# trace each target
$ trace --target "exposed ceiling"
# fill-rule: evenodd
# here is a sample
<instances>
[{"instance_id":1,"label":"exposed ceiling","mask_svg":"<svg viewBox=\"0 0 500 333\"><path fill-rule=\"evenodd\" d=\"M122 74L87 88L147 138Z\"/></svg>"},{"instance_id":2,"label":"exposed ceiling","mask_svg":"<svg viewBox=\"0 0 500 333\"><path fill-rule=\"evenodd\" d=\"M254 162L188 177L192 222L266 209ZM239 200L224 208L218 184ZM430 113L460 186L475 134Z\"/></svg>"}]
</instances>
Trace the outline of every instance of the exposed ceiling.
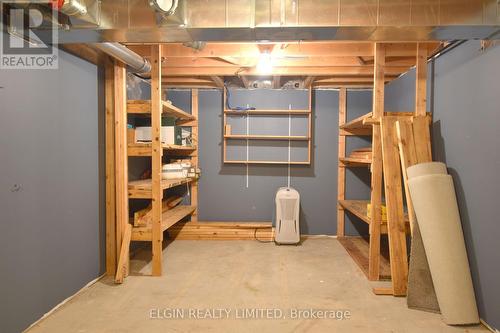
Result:
<instances>
[{"instance_id":1,"label":"exposed ceiling","mask_svg":"<svg viewBox=\"0 0 500 333\"><path fill-rule=\"evenodd\" d=\"M373 83L373 73L374 43L368 42L302 42L298 43L207 43L201 47L195 48L178 43L162 44L162 63L163 83L169 87L220 87L233 76L239 78L240 85L246 87L254 87L255 81L268 82L269 88L280 88L287 81L299 81L299 88L316 87L371 87ZM416 62L417 43L386 43L386 64L385 68L386 82L394 79L414 66ZM127 45L130 49L147 58L150 56L151 45ZM442 47L443 43L433 42L422 43L426 46L427 55L432 55ZM271 65L264 73L259 66L263 52L268 56Z\"/></svg>"}]
</instances>

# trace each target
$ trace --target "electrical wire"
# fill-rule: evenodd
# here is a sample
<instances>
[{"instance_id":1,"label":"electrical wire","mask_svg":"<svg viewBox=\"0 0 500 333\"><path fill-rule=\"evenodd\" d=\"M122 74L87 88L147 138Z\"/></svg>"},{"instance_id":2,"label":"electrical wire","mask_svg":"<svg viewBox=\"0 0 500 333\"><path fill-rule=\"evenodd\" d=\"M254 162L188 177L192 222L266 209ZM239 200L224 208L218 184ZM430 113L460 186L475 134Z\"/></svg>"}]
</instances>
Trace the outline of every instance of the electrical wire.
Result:
<instances>
[{"instance_id":1,"label":"electrical wire","mask_svg":"<svg viewBox=\"0 0 500 333\"><path fill-rule=\"evenodd\" d=\"M226 98L226 109L236 111L243 111L254 110L257 108L248 106L246 107L240 107L242 106L232 107L230 104L231 93L226 84L224 84L224 88L226 92L227 97Z\"/></svg>"},{"instance_id":2,"label":"electrical wire","mask_svg":"<svg viewBox=\"0 0 500 333\"><path fill-rule=\"evenodd\" d=\"M275 241L273 240L266 240L258 239L257 236L257 230L260 228L255 228L254 231L254 239L258 241L258 242L265 243L271 243Z\"/></svg>"}]
</instances>

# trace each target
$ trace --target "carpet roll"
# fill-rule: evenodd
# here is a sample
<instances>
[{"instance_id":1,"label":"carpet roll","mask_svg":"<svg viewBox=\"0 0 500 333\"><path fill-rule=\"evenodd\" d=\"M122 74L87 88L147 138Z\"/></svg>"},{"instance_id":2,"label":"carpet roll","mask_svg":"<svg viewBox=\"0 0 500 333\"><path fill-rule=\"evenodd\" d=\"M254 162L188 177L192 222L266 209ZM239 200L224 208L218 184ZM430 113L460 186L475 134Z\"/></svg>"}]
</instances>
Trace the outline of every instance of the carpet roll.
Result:
<instances>
[{"instance_id":1,"label":"carpet roll","mask_svg":"<svg viewBox=\"0 0 500 333\"><path fill-rule=\"evenodd\" d=\"M417 164L407 168L407 175L408 179L410 179L421 176L425 175L434 174L447 174L447 168L445 164L440 162L429 162Z\"/></svg>"},{"instance_id":2,"label":"carpet roll","mask_svg":"<svg viewBox=\"0 0 500 333\"><path fill-rule=\"evenodd\" d=\"M426 253L439 306L445 323L452 325L471 324L479 323L479 319L468 261L452 177L446 174L442 174L442 167L436 164L425 166L421 164L408 168L408 175L413 167L412 178L408 181L410 193ZM427 172L437 172L434 174L420 175L427 167Z\"/></svg>"}]
</instances>

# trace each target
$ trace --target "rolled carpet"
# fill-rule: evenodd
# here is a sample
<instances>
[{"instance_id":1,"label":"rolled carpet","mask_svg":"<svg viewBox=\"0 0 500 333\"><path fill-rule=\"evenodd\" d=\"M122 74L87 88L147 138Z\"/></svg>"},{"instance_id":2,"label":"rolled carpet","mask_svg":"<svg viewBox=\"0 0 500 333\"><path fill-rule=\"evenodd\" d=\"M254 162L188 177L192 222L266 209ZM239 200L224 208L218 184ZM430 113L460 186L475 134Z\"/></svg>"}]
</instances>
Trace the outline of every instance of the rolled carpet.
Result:
<instances>
[{"instance_id":1,"label":"rolled carpet","mask_svg":"<svg viewBox=\"0 0 500 333\"><path fill-rule=\"evenodd\" d=\"M452 325L469 324L479 323L479 319L461 224L452 177L446 174L442 174L442 167L433 162L429 170L430 174L420 172L426 168L420 164L408 169L408 182L410 193L423 241L439 306L445 323Z\"/></svg>"}]
</instances>

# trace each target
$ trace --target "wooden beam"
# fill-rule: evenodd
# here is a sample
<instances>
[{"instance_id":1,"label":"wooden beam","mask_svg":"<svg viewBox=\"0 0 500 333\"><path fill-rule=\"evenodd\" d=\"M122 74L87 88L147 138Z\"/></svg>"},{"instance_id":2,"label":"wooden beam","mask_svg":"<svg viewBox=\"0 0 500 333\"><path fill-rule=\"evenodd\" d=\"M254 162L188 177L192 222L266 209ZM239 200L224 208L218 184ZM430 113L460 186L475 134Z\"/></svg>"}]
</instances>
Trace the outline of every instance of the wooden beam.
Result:
<instances>
[{"instance_id":1,"label":"wooden beam","mask_svg":"<svg viewBox=\"0 0 500 333\"><path fill-rule=\"evenodd\" d=\"M239 76L243 84L244 88L248 89L250 84L250 83L249 79L245 76Z\"/></svg>"},{"instance_id":2,"label":"wooden beam","mask_svg":"<svg viewBox=\"0 0 500 333\"><path fill-rule=\"evenodd\" d=\"M389 247L391 270L391 278L393 290L395 296L405 296L407 291L408 271L408 263L406 242L405 223L403 205L403 195L401 169L398 147L398 142L396 128L395 124L399 117L386 116L388 117L381 117L381 126L382 148L385 196L387 211L387 220Z\"/></svg>"},{"instance_id":3,"label":"wooden beam","mask_svg":"<svg viewBox=\"0 0 500 333\"><path fill-rule=\"evenodd\" d=\"M119 258L122 241L125 228L129 221L128 208L128 171L127 138L127 123L126 100L126 66L122 63L115 60L114 65L114 103L115 137L115 172L116 177L115 181L116 201L116 258Z\"/></svg>"},{"instance_id":4,"label":"wooden beam","mask_svg":"<svg viewBox=\"0 0 500 333\"><path fill-rule=\"evenodd\" d=\"M382 217L381 215L382 193L382 151L380 125L373 125L372 136L371 194L371 222L369 227L370 231L369 250L369 280L378 280L380 269L380 241ZM378 43L375 46L373 98L373 112L372 116L378 118L382 117L384 113L384 92L385 61L386 53L385 45Z\"/></svg>"},{"instance_id":5,"label":"wooden beam","mask_svg":"<svg viewBox=\"0 0 500 333\"><path fill-rule=\"evenodd\" d=\"M341 88L339 92L339 127L346 123L346 118L347 96L346 88ZM345 167L338 162L338 187L337 200L340 201L345 199ZM337 201L337 237L345 237L345 215L344 208ZM340 133L338 141L338 154L339 160L346 157L346 137Z\"/></svg>"},{"instance_id":6,"label":"wooden beam","mask_svg":"<svg viewBox=\"0 0 500 333\"><path fill-rule=\"evenodd\" d=\"M108 57L105 65L105 124L106 166L106 255L106 274L109 276L114 276L116 272L117 262L116 215L116 210L115 197L116 193L115 182L115 127L114 116L115 112L114 107L114 65L111 59Z\"/></svg>"},{"instance_id":7,"label":"wooden beam","mask_svg":"<svg viewBox=\"0 0 500 333\"><path fill-rule=\"evenodd\" d=\"M274 77L273 75L273 83L272 85L273 89L277 89L281 88L281 83L280 85L281 79L281 77L279 75L275 75Z\"/></svg>"},{"instance_id":8,"label":"wooden beam","mask_svg":"<svg viewBox=\"0 0 500 333\"><path fill-rule=\"evenodd\" d=\"M272 72L268 75L293 76L321 76L344 75L369 75L373 74L373 66L356 66L308 67L298 67L273 67ZM203 67L199 68L185 67L164 67L164 72L168 74L168 76L235 76L259 76L262 74L255 68L251 68L229 67ZM394 75L398 75L409 70L410 66L395 66L386 68L386 73Z\"/></svg>"},{"instance_id":9,"label":"wooden beam","mask_svg":"<svg viewBox=\"0 0 500 333\"><path fill-rule=\"evenodd\" d=\"M162 171L162 155L161 132L162 99L161 74L161 70L162 48L158 45L153 45L151 49L151 118L152 144L152 208L153 212L152 229L152 276L162 276L162 261L163 255L162 250L163 233L161 224L162 220L162 203L163 193L161 185Z\"/></svg>"},{"instance_id":10,"label":"wooden beam","mask_svg":"<svg viewBox=\"0 0 500 333\"><path fill-rule=\"evenodd\" d=\"M416 116L425 116L426 112L427 92L427 49L425 44L418 44L417 50L416 61L416 84L415 107L415 112Z\"/></svg>"},{"instance_id":11,"label":"wooden beam","mask_svg":"<svg viewBox=\"0 0 500 333\"><path fill-rule=\"evenodd\" d=\"M212 81L216 84L216 86L222 89L224 88L224 80L218 76L211 76Z\"/></svg>"},{"instance_id":12,"label":"wooden beam","mask_svg":"<svg viewBox=\"0 0 500 333\"><path fill-rule=\"evenodd\" d=\"M324 84L333 83L343 82L350 83L369 83L373 86L374 79L373 75L371 76L339 76L328 78L324 78L318 79L314 81L315 84L319 84L326 83ZM383 81L387 82L393 79L397 78L397 76L385 76Z\"/></svg>"},{"instance_id":13,"label":"wooden beam","mask_svg":"<svg viewBox=\"0 0 500 333\"><path fill-rule=\"evenodd\" d=\"M307 76L305 80L304 81L304 88L310 88L313 83L315 80L315 76Z\"/></svg>"},{"instance_id":14,"label":"wooden beam","mask_svg":"<svg viewBox=\"0 0 500 333\"><path fill-rule=\"evenodd\" d=\"M367 57L374 56L374 42L329 42L308 42L282 43L277 43L272 52L272 56L279 57L291 56L294 57L323 57L338 56ZM181 43L173 43L163 44L163 54L166 58L179 57L204 57L213 58L217 57L226 58L237 58L258 57L260 53L259 47L264 43L221 43L211 42L206 44L202 50L197 50L185 46ZM416 43L412 42L406 43L386 43L386 54L388 57L401 56L414 56L416 53ZM127 45L130 49L144 56L150 55L150 45ZM425 43L429 51L436 49L440 45L438 41ZM264 44L273 45L276 43L265 43Z\"/></svg>"},{"instance_id":15,"label":"wooden beam","mask_svg":"<svg viewBox=\"0 0 500 333\"><path fill-rule=\"evenodd\" d=\"M331 56L287 57L277 57L272 55L273 61L273 65L277 67L313 67L356 66L360 66L373 65L373 60L369 60L360 62L361 57L345 56L339 57ZM167 58L162 64L167 67L255 67L258 63L260 57L250 57L240 58L230 57L231 61L225 61L229 58L181 57ZM415 63L415 55L408 57L394 57L385 65L390 66L405 66L412 67Z\"/></svg>"}]
</instances>

